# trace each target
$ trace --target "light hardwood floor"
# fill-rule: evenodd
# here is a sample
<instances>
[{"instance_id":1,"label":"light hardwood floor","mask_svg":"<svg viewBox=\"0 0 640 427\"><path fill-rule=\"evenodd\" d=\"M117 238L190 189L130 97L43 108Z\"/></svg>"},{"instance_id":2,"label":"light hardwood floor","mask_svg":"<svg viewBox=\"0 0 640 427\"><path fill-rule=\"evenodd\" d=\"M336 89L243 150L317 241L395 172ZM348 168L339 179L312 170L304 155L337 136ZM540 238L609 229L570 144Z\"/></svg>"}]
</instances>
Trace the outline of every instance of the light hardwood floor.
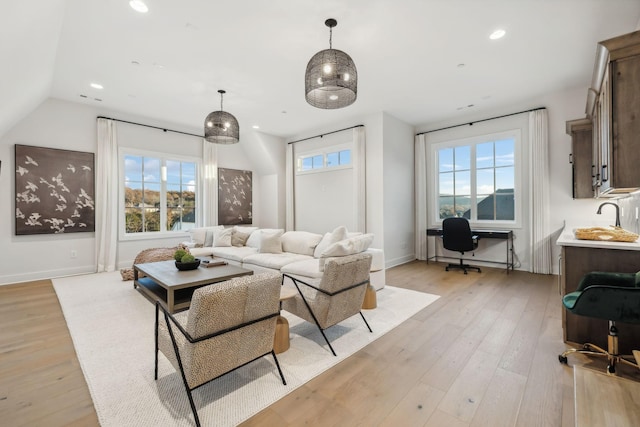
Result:
<instances>
[{"instance_id":1,"label":"light hardwood floor","mask_svg":"<svg viewBox=\"0 0 640 427\"><path fill-rule=\"evenodd\" d=\"M440 295L440 299L373 343L245 422L243 426L353 425L412 426L574 426L573 374L571 367L559 364L557 356L567 347L562 341L561 306L556 277L486 268L480 273L445 272L442 264L414 262L387 270L387 284ZM90 426L99 424L56 297L49 280L0 287L0 425ZM570 362L605 369L585 357L570 356ZM620 367L620 375L638 381L640 374Z\"/></svg>"}]
</instances>

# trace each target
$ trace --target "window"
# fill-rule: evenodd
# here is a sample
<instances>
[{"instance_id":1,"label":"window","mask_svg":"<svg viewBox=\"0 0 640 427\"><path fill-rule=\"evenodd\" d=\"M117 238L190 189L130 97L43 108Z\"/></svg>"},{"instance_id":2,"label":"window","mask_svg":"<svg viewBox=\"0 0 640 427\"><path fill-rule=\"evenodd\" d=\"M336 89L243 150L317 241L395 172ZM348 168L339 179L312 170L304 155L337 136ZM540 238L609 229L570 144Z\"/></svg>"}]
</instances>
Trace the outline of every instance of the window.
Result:
<instances>
[{"instance_id":1,"label":"window","mask_svg":"<svg viewBox=\"0 0 640 427\"><path fill-rule=\"evenodd\" d=\"M519 138L514 134L489 136L472 141L462 141L438 144L434 148L437 161L436 187L437 191L437 218L441 220L448 217L464 217L475 222L489 221L496 222L516 222L517 198L518 194L516 182L518 142Z\"/></svg>"},{"instance_id":2,"label":"window","mask_svg":"<svg viewBox=\"0 0 640 427\"><path fill-rule=\"evenodd\" d=\"M164 158L157 156L153 156L130 154L124 154L123 159L124 181L122 198L124 203L123 216L125 234L131 234L186 230L195 226L197 203L197 162Z\"/></svg>"},{"instance_id":3,"label":"window","mask_svg":"<svg viewBox=\"0 0 640 427\"><path fill-rule=\"evenodd\" d=\"M306 153L299 156L297 163L297 172L304 172L324 170L331 168L348 167L351 165L351 149L343 149L332 147L321 153Z\"/></svg>"}]
</instances>

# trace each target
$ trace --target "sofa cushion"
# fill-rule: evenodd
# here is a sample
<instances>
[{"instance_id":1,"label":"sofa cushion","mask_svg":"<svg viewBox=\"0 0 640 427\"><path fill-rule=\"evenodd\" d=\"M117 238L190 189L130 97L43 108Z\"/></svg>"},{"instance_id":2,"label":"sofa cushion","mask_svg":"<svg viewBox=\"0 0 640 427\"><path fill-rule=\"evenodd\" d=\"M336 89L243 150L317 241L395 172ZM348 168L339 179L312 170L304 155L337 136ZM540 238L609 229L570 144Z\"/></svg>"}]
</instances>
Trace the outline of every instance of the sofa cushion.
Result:
<instances>
[{"instance_id":1,"label":"sofa cushion","mask_svg":"<svg viewBox=\"0 0 640 427\"><path fill-rule=\"evenodd\" d=\"M242 247L216 247L212 248L212 254L217 257L238 262L242 262L245 257L258 253L258 249L244 246Z\"/></svg>"},{"instance_id":2,"label":"sofa cushion","mask_svg":"<svg viewBox=\"0 0 640 427\"><path fill-rule=\"evenodd\" d=\"M323 237L322 235L303 231L288 231L282 235L281 242L282 240L282 250L285 252L295 253L305 255L313 256L316 247Z\"/></svg>"},{"instance_id":3,"label":"sofa cushion","mask_svg":"<svg viewBox=\"0 0 640 427\"><path fill-rule=\"evenodd\" d=\"M232 246L231 243L231 238L233 230L232 228L224 228L226 229L217 230L214 234L213 245L211 246L218 247L228 247Z\"/></svg>"},{"instance_id":4,"label":"sofa cushion","mask_svg":"<svg viewBox=\"0 0 640 427\"><path fill-rule=\"evenodd\" d=\"M283 234L283 230L271 231L261 231L259 253L272 253L277 254L282 253L282 244L281 237Z\"/></svg>"},{"instance_id":5,"label":"sofa cushion","mask_svg":"<svg viewBox=\"0 0 640 427\"><path fill-rule=\"evenodd\" d=\"M234 246L238 247L245 246L246 242L249 237L251 233L247 233L239 231L238 231L234 229L233 230L231 238L231 245Z\"/></svg>"},{"instance_id":6,"label":"sofa cushion","mask_svg":"<svg viewBox=\"0 0 640 427\"><path fill-rule=\"evenodd\" d=\"M323 251L332 244L347 238L347 230L345 226L339 226L330 233L326 233L316 247L313 255L317 258L321 257Z\"/></svg>"},{"instance_id":7,"label":"sofa cushion","mask_svg":"<svg viewBox=\"0 0 640 427\"><path fill-rule=\"evenodd\" d=\"M221 226L213 226L211 227L203 227L193 228L188 231L190 235L192 242L196 244L196 247L200 247L205 246L205 240L207 236L207 231L216 232L214 231L225 227ZM210 235L213 237L213 234Z\"/></svg>"},{"instance_id":8,"label":"sofa cushion","mask_svg":"<svg viewBox=\"0 0 640 427\"><path fill-rule=\"evenodd\" d=\"M262 267L279 270L286 265L298 261L306 260L311 258L310 256L291 253L285 253L260 253L248 256L243 259L243 265L246 264L256 265Z\"/></svg>"},{"instance_id":9,"label":"sofa cushion","mask_svg":"<svg viewBox=\"0 0 640 427\"><path fill-rule=\"evenodd\" d=\"M366 251L373 241L374 235L369 233L342 240L332 244L323 251L321 255L323 257L335 257L351 255Z\"/></svg>"},{"instance_id":10,"label":"sofa cushion","mask_svg":"<svg viewBox=\"0 0 640 427\"><path fill-rule=\"evenodd\" d=\"M259 229L257 228L259 227L251 226L234 226L233 229L234 231L239 232L250 234Z\"/></svg>"},{"instance_id":11,"label":"sofa cushion","mask_svg":"<svg viewBox=\"0 0 640 427\"><path fill-rule=\"evenodd\" d=\"M298 276L314 278L321 278L323 274L319 268L320 259L316 258L309 259L291 263L286 265L281 268L281 272L287 274Z\"/></svg>"},{"instance_id":12,"label":"sofa cushion","mask_svg":"<svg viewBox=\"0 0 640 427\"><path fill-rule=\"evenodd\" d=\"M248 239L247 238L246 246L255 247L253 248L259 249L260 247L260 238L261 240L262 231L271 232L281 231L283 234L284 230L282 229L258 229L254 231L253 231Z\"/></svg>"}]
</instances>

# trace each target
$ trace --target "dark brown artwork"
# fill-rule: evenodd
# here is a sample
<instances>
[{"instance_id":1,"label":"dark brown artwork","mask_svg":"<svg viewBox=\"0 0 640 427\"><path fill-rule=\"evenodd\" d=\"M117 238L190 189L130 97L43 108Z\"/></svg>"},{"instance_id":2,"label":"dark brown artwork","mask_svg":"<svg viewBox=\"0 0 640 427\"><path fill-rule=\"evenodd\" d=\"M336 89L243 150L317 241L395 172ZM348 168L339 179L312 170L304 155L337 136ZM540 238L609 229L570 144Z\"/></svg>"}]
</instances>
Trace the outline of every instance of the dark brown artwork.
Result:
<instances>
[{"instance_id":1,"label":"dark brown artwork","mask_svg":"<svg viewBox=\"0 0 640 427\"><path fill-rule=\"evenodd\" d=\"M252 171L218 168L218 225L252 224Z\"/></svg>"},{"instance_id":2,"label":"dark brown artwork","mask_svg":"<svg viewBox=\"0 0 640 427\"><path fill-rule=\"evenodd\" d=\"M20 145L15 145L15 234L20 235L95 232L94 177L94 154L90 153Z\"/></svg>"}]
</instances>

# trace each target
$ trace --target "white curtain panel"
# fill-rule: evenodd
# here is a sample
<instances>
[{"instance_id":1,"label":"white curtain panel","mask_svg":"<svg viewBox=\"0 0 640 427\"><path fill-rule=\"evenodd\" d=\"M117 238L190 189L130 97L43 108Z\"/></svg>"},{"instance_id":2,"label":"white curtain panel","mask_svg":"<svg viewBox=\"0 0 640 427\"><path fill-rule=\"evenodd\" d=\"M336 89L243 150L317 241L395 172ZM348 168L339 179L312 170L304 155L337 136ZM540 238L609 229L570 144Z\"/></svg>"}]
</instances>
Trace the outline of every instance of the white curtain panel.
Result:
<instances>
[{"instance_id":1,"label":"white curtain panel","mask_svg":"<svg viewBox=\"0 0 640 427\"><path fill-rule=\"evenodd\" d=\"M428 226L427 179L427 150L426 135L422 134L415 137L415 155L415 205L415 248L416 258L420 260L426 260L427 254L427 243L426 230Z\"/></svg>"},{"instance_id":2,"label":"white curtain panel","mask_svg":"<svg viewBox=\"0 0 640 427\"><path fill-rule=\"evenodd\" d=\"M100 118L97 121L96 183L96 272L107 272L114 271L116 266L117 247L118 205L119 182L118 163L118 148L116 132L116 123L111 120Z\"/></svg>"},{"instance_id":3,"label":"white curtain panel","mask_svg":"<svg viewBox=\"0 0 640 427\"><path fill-rule=\"evenodd\" d=\"M532 219L531 234L532 253L531 258L531 273L552 274L552 243L548 232L549 216L549 199L548 136L548 115L546 109L529 112L530 177L529 175L531 202L531 215Z\"/></svg>"},{"instance_id":4,"label":"white curtain panel","mask_svg":"<svg viewBox=\"0 0 640 427\"><path fill-rule=\"evenodd\" d=\"M287 144L286 153L285 180L285 187L286 185L285 194L286 198L285 203L285 225L286 231L291 231L295 230L295 221L294 198L294 177L295 173L294 150L293 144Z\"/></svg>"},{"instance_id":5,"label":"white curtain panel","mask_svg":"<svg viewBox=\"0 0 640 427\"><path fill-rule=\"evenodd\" d=\"M208 142L203 138L203 165L201 173L202 185L202 191L200 200L202 200L203 226L213 226L218 224L218 187L217 183L218 161L217 144Z\"/></svg>"},{"instance_id":6,"label":"white curtain panel","mask_svg":"<svg viewBox=\"0 0 640 427\"><path fill-rule=\"evenodd\" d=\"M354 209L356 230L361 232L366 233L366 155L365 130L364 126L360 126L353 129L353 154L352 159L354 179Z\"/></svg>"}]
</instances>

